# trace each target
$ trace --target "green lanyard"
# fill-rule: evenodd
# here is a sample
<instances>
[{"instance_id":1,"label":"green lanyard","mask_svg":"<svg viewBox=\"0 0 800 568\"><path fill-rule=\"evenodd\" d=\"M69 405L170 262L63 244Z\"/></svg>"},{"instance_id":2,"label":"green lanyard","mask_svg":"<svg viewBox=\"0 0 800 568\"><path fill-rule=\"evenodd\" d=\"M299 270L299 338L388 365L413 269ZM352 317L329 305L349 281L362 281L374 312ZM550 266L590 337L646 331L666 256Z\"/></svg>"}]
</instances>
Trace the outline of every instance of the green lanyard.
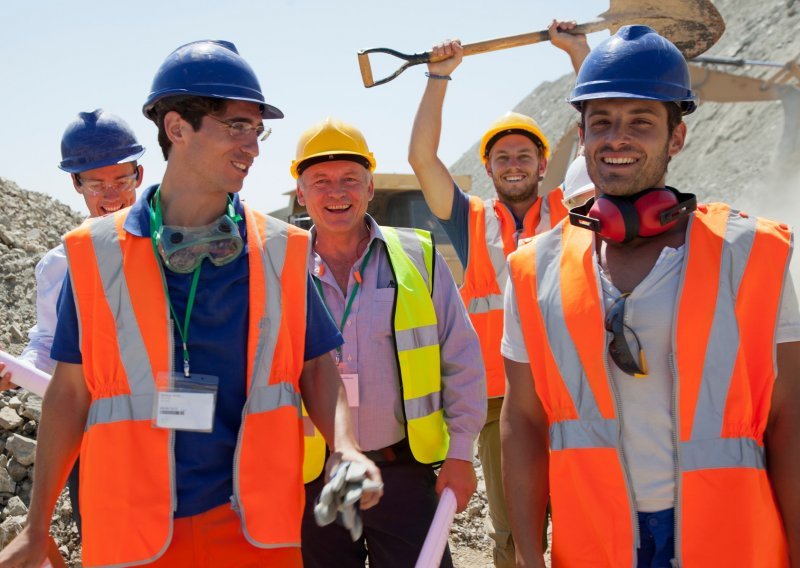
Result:
<instances>
[{"instance_id":1,"label":"green lanyard","mask_svg":"<svg viewBox=\"0 0 800 568\"><path fill-rule=\"evenodd\" d=\"M347 320L351 310L354 299L360 287L363 277L363 273L372 253L373 248L371 242L368 250L358 270L355 275L355 282L351 293L346 303L339 329L342 334ZM318 277L314 277L314 282L330 316L331 313L324 295L321 283ZM342 346L340 345L336 348L337 354L337 364L341 362L342 358Z\"/></svg>"},{"instance_id":2,"label":"green lanyard","mask_svg":"<svg viewBox=\"0 0 800 568\"><path fill-rule=\"evenodd\" d=\"M173 320L177 327L182 342L183 364L184 377L190 377L190 366L188 346L188 339L189 325L199 279L201 264L194 271L187 304L183 327L178 325L178 318L170 299L169 291L162 267L161 273L162 277L162 283ZM155 241L155 235L162 222L162 217L159 194L160 188L156 190L153 198L155 202L154 213L151 219L151 240L156 258L160 258Z\"/></svg>"}]
</instances>

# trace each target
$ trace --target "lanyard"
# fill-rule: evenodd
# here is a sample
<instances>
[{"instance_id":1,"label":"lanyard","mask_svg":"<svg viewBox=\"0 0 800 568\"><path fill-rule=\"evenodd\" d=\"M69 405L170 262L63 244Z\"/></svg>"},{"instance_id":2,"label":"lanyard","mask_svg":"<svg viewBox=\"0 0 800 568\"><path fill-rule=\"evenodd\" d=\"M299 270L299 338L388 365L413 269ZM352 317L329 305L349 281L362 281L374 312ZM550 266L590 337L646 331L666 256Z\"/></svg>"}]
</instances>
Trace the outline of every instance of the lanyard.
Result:
<instances>
[{"instance_id":1,"label":"lanyard","mask_svg":"<svg viewBox=\"0 0 800 568\"><path fill-rule=\"evenodd\" d=\"M362 282L362 275L373 251L372 242L371 242L368 250L359 268L355 273L355 282L351 293L346 303L339 329L342 334L347 320L351 310L353 302ZM314 281L324 304L329 314L331 313L324 295L321 282L317 277L314 277ZM336 347L337 355L337 363L340 363L342 359L342 345Z\"/></svg>"},{"instance_id":2,"label":"lanyard","mask_svg":"<svg viewBox=\"0 0 800 568\"><path fill-rule=\"evenodd\" d=\"M161 270L162 282L170 311L182 341L183 367L184 377L190 377L190 366L188 346L188 341L189 325L199 279L201 264L194 270L187 303L183 326L178 325L178 318L170 299L169 291L163 269ZM151 240L157 260L159 256L155 241L155 235L154 226L157 225L160 227L162 218L159 193L160 188L156 190L153 198L155 202L153 218L151 218Z\"/></svg>"}]
</instances>

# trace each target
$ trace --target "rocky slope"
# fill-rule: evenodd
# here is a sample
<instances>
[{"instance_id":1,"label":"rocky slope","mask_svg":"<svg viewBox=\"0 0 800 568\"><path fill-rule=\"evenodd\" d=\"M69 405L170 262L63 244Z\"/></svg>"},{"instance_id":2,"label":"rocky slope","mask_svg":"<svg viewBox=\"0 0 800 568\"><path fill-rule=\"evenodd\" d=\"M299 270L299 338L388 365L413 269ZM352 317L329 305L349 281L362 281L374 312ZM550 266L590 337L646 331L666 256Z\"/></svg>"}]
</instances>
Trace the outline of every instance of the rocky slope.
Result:
<instances>
[{"instance_id":1,"label":"rocky slope","mask_svg":"<svg viewBox=\"0 0 800 568\"><path fill-rule=\"evenodd\" d=\"M35 265L45 252L59 243L61 235L81 222L83 218L68 207L44 195L23 190L11 181L0 178L0 349L15 355L19 354L27 342L27 331L35 321ZM33 475L37 428L41 410L41 398L24 391L9 391L0 395L0 548L4 547L20 530L27 514ZM53 530L64 556L76 565L79 561L79 548L76 529L71 521L71 508L68 500L62 496L53 515Z\"/></svg>"}]
</instances>

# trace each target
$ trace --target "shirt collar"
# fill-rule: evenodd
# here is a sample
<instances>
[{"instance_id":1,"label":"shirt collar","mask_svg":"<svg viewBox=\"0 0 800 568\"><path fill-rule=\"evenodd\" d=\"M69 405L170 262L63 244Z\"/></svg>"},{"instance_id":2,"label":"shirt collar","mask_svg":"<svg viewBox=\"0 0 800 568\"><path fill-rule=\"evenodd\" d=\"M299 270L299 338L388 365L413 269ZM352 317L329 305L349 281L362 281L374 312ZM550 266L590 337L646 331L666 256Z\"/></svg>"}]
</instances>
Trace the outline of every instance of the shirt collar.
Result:
<instances>
[{"instance_id":1,"label":"shirt collar","mask_svg":"<svg viewBox=\"0 0 800 568\"><path fill-rule=\"evenodd\" d=\"M373 241L378 240L385 243L385 239L378 224L369 214L365 214L365 221L369 228L370 232L370 237L367 248L365 248L361 258L365 255L368 250L373 246ZM320 278L325 271L323 259L313 249L313 243L315 243L317 233L316 226L312 226L310 230L312 242L312 249L313 265L312 272L313 276ZM362 260L358 258L357 262Z\"/></svg>"}]
</instances>

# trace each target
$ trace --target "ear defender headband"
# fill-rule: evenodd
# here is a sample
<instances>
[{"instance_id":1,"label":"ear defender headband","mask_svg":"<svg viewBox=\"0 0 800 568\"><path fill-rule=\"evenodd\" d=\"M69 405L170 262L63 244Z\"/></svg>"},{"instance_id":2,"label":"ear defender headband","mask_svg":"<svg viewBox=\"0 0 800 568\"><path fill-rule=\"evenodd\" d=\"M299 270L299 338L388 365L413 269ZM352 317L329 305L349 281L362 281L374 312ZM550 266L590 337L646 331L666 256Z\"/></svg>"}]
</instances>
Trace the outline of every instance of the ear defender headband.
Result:
<instances>
[{"instance_id":1,"label":"ear defender headband","mask_svg":"<svg viewBox=\"0 0 800 568\"><path fill-rule=\"evenodd\" d=\"M651 188L630 196L603 195L571 210L569 216L571 225L588 229L610 240L622 243L628 242L637 237L652 237L665 232L675 225L679 219L693 212L698 207L695 194L682 193L671 187L664 188Z\"/></svg>"}]
</instances>

